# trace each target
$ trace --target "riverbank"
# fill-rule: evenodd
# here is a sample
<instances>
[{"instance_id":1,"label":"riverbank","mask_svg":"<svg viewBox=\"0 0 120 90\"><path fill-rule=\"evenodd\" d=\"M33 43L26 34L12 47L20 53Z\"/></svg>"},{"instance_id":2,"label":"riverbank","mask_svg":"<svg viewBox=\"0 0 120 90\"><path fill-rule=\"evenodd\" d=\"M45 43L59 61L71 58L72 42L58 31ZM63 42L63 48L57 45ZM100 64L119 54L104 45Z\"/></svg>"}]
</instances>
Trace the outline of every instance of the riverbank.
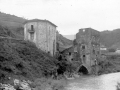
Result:
<instances>
[{"instance_id":1,"label":"riverbank","mask_svg":"<svg viewBox=\"0 0 120 90\"><path fill-rule=\"evenodd\" d=\"M37 78L37 79L33 81L27 80L21 80L9 77L9 80L5 83L0 83L0 90L2 89L7 90L64 90L65 85L66 86L67 82L68 81L63 78L59 80L57 80L49 78L42 78L44 77L40 78Z\"/></svg>"},{"instance_id":2,"label":"riverbank","mask_svg":"<svg viewBox=\"0 0 120 90\"><path fill-rule=\"evenodd\" d=\"M115 57L117 56L113 57L108 57L104 60L100 61L98 64L99 68L98 75L107 74L109 73L120 72L120 57Z\"/></svg>"}]
</instances>

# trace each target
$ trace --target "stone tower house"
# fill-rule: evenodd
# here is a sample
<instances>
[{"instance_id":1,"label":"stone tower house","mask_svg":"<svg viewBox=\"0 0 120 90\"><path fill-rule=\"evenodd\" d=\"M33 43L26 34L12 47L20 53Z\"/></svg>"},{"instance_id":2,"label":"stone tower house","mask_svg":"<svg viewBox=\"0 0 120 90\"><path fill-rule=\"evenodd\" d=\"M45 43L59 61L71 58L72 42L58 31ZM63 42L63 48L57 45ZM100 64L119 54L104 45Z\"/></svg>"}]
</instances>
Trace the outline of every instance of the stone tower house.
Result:
<instances>
[{"instance_id":1,"label":"stone tower house","mask_svg":"<svg viewBox=\"0 0 120 90\"><path fill-rule=\"evenodd\" d=\"M98 69L97 64L99 60L100 56L100 32L90 28L87 28L83 29L79 29L79 31L76 35L77 50L78 56L78 60L79 60L81 64L79 69L77 70L80 72L82 72L87 73L87 72L88 71L88 74L89 73L93 73L97 72ZM84 70L87 70L87 71L86 71Z\"/></svg>"},{"instance_id":2,"label":"stone tower house","mask_svg":"<svg viewBox=\"0 0 120 90\"><path fill-rule=\"evenodd\" d=\"M47 53L50 53L53 57L56 53L56 28L57 26L51 22L47 20L46 20L32 19L34 20L29 20L25 22L24 27L24 40L28 40L35 43L38 48L39 48Z\"/></svg>"}]
</instances>

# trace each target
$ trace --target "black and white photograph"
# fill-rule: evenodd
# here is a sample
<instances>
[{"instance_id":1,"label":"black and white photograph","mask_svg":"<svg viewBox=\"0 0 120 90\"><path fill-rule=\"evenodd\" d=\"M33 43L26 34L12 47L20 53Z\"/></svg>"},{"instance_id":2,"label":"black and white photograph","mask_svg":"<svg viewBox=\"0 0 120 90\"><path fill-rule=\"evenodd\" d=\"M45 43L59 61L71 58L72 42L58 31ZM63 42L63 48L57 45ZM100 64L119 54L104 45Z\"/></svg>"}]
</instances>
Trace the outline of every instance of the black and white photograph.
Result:
<instances>
[{"instance_id":1,"label":"black and white photograph","mask_svg":"<svg viewBox=\"0 0 120 90\"><path fill-rule=\"evenodd\" d=\"M120 0L0 0L0 90L120 90Z\"/></svg>"}]
</instances>

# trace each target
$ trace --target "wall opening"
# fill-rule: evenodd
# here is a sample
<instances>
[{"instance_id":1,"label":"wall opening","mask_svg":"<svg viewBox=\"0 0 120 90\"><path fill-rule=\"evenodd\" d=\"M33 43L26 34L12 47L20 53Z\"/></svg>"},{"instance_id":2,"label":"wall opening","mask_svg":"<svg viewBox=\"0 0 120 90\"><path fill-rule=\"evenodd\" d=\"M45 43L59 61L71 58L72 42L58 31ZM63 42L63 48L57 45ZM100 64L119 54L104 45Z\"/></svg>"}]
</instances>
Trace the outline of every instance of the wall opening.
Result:
<instances>
[{"instance_id":1,"label":"wall opening","mask_svg":"<svg viewBox=\"0 0 120 90\"><path fill-rule=\"evenodd\" d=\"M83 55L83 63L86 63L86 55Z\"/></svg>"},{"instance_id":2,"label":"wall opening","mask_svg":"<svg viewBox=\"0 0 120 90\"><path fill-rule=\"evenodd\" d=\"M34 39L34 27L35 26L31 25L31 29L29 33L30 33L30 40L33 41Z\"/></svg>"},{"instance_id":3,"label":"wall opening","mask_svg":"<svg viewBox=\"0 0 120 90\"><path fill-rule=\"evenodd\" d=\"M85 66L81 66L79 70L78 69L78 73L83 73L81 74L87 75L88 73L88 71L86 67Z\"/></svg>"},{"instance_id":4,"label":"wall opening","mask_svg":"<svg viewBox=\"0 0 120 90\"><path fill-rule=\"evenodd\" d=\"M34 27L35 26L31 25L31 31L34 31Z\"/></svg>"},{"instance_id":5,"label":"wall opening","mask_svg":"<svg viewBox=\"0 0 120 90\"><path fill-rule=\"evenodd\" d=\"M85 49L85 45L82 45L82 49Z\"/></svg>"},{"instance_id":6,"label":"wall opening","mask_svg":"<svg viewBox=\"0 0 120 90\"><path fill-rule=\"evenodd\" d=\"M71 54L71 52L69 52L69 57Z\"/></svg>"}]
</instances>

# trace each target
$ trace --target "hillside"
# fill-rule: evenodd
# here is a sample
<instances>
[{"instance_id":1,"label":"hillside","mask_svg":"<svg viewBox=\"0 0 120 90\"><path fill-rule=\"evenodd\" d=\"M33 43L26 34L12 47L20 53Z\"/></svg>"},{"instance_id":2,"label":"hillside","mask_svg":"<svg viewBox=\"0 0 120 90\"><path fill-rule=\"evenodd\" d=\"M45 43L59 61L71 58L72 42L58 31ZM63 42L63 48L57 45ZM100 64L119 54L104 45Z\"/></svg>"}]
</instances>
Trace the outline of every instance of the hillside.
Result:
<instances>
[{"instance_id":1,"label":"hillside","mask_svg":"<svg viewBox=\"0 0 120 90\"><path fill-rule=\"evenodd\" d=\"M51 73L52 72L57 69L57 60L53 58L47 54L40 50L32 43L20 40L18 41L19 40L9 39L0 39L0 80L6 80L8 76L9 77L27 78L31 80L32 79L37 78L43 76L50 75Z\"/></svg>"},{"instance_id":2,"label":"hillside","mask_svg":"<svg viewBox=\"0 0 120 90\"><path fill-rule=\"evenodd\" d=\"M62 51L67 48L71 47L73 43L73 41L66 38L62 35L57 32L57 41L59 44L59 50Z\"/></svg>"},{"instance_id":3,"label":"hillside","mask_svg":"<svg viewBox=\"0 0 120 90\"><path fill-rule=\"evenodd\" d=\"M0 29L0 33L4 31L7 29L7 31L12 33L12 36L14 36L15 38L18 38L18 39L23 39L23 22L25 22L26 21L26 19L20 17L18 17L14 15L7 14L0 12L0 27L2 27L2 29ZM3 31L2 29L4 29ZM1 30L2 30L2 31Z\"/></svg>"},{"instance_id":4,"label":"hillside","mask_svg":"<svg viewBox=\"0 0 120 90\"><path fill-rule=\"evenodd\" d=\"M75 39L75 35L63 35L64 37L70 40L74 40Z\"/></svg>"},{"instance_id":5,"label":"hillside","mask_svg":"<svg viewBox=\"0 0 120 90\"><path fill-rule=\"evenodd\" d=\"M66 38L62 35L60 34L58 35L57 33L57 39L58 37L57 41L60 41L62 45L66 45L64 46L68 45L72 45L72 40L70 40Z\"/></svg>"},{"instance_id":6,"label":"hillside","mask_svg":"<svg viewBox=\"0 0 120 90\"><path fill-rule=\"evenodd\" d=\"M0 25L5 26L9 28L13 28L22 27L24 25L22 23L27 19L24 19L20 17L18 17L14 15L7 14L0 12Z\"/></svg>"},{"instance_id":7,"label":"hillside","mask_svg":"<svg viewBox=\"0 0 120 90\"><path fill-rule=\"evenodd\" d=\"M112 31L105 31L101 32L101 35L100 40L101 38L101 43L107 46L108 47L117 47L115 48L119 47L119 44L117 43L120 43L120 29L116 29Z\"/></svg>"},{"instance_id":8,"label":"hillside","mask_svg":"<svg viewBox=\"0 0 120 90\"><path fill-rule=\"evenodd\" d=\"M114 49L120 48L120 42L114 44L110 47L112 48L116 48Z\"/></svg>"}]
</instances>

